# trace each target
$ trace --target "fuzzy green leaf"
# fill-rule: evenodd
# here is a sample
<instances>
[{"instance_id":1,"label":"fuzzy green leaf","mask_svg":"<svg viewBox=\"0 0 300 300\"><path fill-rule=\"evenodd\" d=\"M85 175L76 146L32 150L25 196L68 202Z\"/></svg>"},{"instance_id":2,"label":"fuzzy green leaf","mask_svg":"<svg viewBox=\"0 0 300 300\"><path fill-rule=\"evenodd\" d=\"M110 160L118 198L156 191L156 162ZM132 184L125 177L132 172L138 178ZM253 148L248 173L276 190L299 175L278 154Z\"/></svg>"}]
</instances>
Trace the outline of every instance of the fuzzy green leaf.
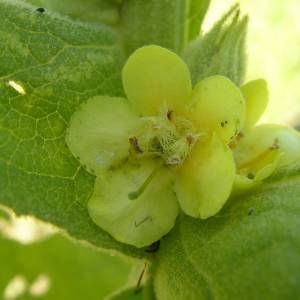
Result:
<instances>
[{"instance_id":1,"label":"fuzzy green leaf","mask_svg":"<svg viewBox=\"0 0 300 300\"><path fill-rule=\"evenodd\" d=\"M231 300L246 299L244 300L263 299L269 300L298 299L300 295L300 237L299 232L300 220L299 216L300 210L299 196L300 192L300 164L288 172L282 172L276 175L250 195L232 199L225 209L219 214L205 221L201 221L182 216L175 230L166 239L162 240L154 278L154 288L158 299L169 300L190 299L205 300L210 299Z\"/></svg>"},{"instance_id":2,"label":"fuzzy green leaf","mask_svg":"<svg viewBox=\"0 0 300 300\"><path fill-rule=\"evenodd\" d=\"M183 57L190 69L192 77L193 84L195 84L205 77L216 75L222 75L229 78L239 86L243 82L246 68L245 53L245 41L248 19L247 17L239 18L239 11L236 6L235 6L217 22L213 28L206 34L190 43L183 52Z\"/></svg>"},{"instance_id":3,"label":"fuzzy green leaf","mask_svg":"<svg viewBox=\"0 0 300 300\"><path fill-rule=\"evenodd\" d=\"M178 53L180 53L189 40L195 38L200 31L200 27L209 4L210 0L159 0L149 0L145 1L137 0L124 0L121 7L120 22L119 28L123 36L123 40L128 54L130 54L136 49L144 45L155 44L165 47Z\"/></svg>"},{"instance_id":4,"label":"fuzzy green leaf","mask_svg":"<svg viewBox=\"0 0 300 300\"><path fill-rule=\"evenodd\" d=\"M210 4L210 0L193 0L188 2L190 2L188 9L188 13L186 30L188 30L187 37L187 41L193 40L194 39L199 35L202 23Z\"/></svg>"},{"instance_id":5,"label":"fuzzy green leaf","mask_svg":"<svg viewBox=\"0 0 300 300\"><path fill-rule=\"evenodd\" d=\"M114 25L118 22L119 16L118 8L119 8L118 4L111 0L48 0L25 0L34 5L44 8L46 13L49 11L57 12L71 17L74 19L96 23L104 23L110 25Z\"/></svg>"},{"instance_id":6,"label":"fuzzy green leaf","mask_svg":"<svg viewBox=\"0 0 300 300\"><path fill-rule=\"evenodd\" d=\"M118 42L118 36L105 26L91 27L69 21L50 14L37 12L34 7L22 5L9 1L0 1L0 8L0 67L0 203L10 207L18 214L28 214L52 223L62 228L75 238L87 241L97 246L109 249L116 249L134 255L141 253L114 241L109 235L92 222L87 212L87 202L93 192L94 177L87 173L77 160L73 157L65 143L65 130L71 116L81 102L96 95L104 95L117 96L122 94L120 71L124 61L124 56ZM18 92L15 84L24 89Z\"/></svg>"},{"instance_id":7,"label":"fuzzy green leaf","mask_svg":"<svg viewBox=\"0 0 300 300\"><path fill-rule=\"evenodd\" d=\"M71 241L61 236L56 235L45 241L28 245L22 245L14 241L8 240L0 237L0 253L1 261L0 284L0 295L1 299L14 299L7 297L3 297L4 292L8 284L17 276L22 276L27 283L24 295L20 295L17 299L22 300L28 300L41 299L45 300L64 299L80 300L85 299L93 300L102 299L106 296L122 286L126 285L130 271L130 264L120 259L71 242ZM40 277L41 289L44 281L44 287L47 287L47 281L49 290L45 289L45 293L39 296L31 294L32 286Z\"/></svg>"}]
</instances>

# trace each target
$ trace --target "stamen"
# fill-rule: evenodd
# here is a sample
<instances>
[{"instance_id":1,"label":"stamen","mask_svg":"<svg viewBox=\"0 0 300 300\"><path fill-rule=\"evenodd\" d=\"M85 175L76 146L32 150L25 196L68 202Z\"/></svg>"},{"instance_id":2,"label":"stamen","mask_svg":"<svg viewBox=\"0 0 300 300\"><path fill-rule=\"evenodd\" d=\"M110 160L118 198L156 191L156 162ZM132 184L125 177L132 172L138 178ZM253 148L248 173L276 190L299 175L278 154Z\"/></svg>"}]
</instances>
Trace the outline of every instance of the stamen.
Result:
<instances>
[{"instance_id":1,"label":"stamen","mask_svg":"<svg viewBox=\"0 0 300 300\"><path fill-rule=\"evenodd\" d=\"M128 194L128 198L131 200L135 200L136 199L143 193L154 177L159 169L160 169L160 165L159 167L154 169L151 173L146 179L142 185L135 191L131 192Z\"/></svg>"},{"instance_id":2,"label":"stamen","mask_svg":"<svg viewBox=\"0 0 300 300\"><path fill-rule=\"evenodd\" d=\"M190 134L189 133L186 137L186 139L188 146L190 146L194 145L195 141L195 139L194 135Z\"/></svg>"},{"instance_id":3,"label":"stamen","mask_svg":"<svg viewBox=\"0 0 300 300\"><path fill-rule=\"evenodd\" d=\"M143 152L139 145L138 140L136 137L130 137L129 140L130 143L135 152L140 153L142 153Z\"/></svg>"},{"instance_id":4,"label":"stamen","mask_svg":"<svg viewBox=\"0 0 300 300\"><path fill-rule=\"evenodd\" d=\"M265 166L275 160L278 154L279 148L273 148L269 147L263 152L252 160L241 165L239 169L241 173L245 173L244 172L248 173L247 178L252 179L254 178L250 178L249 175L254 173L259 170L264 166Z\"/></svg>"},{"instance_id":5,"label":"stamen","mask_svg":"<svg viewBox=\"0 0 300 300\"><path fill-rule=\"evenodd\" d=\"M166 110L163 116L153 117L143 117L142 127L139 130L139 135L130 137L129 140L131 147L131 153L136 154L135 158L139 158L139 154L143 154L143 157L147 155L162 158L165 164L170 166L179 165L187 158L191 151L191 150L201 136L205 136L205 133L200 133L195 130L191 121L182 117L175 115L172 110ZM140 194L136 191L131 193L130 198L134 199L138 197L135 193Z\"/></svg>"},{"instance_id":6,"label":"stamen","mask_svg":"<svg viewBox=\"0 0 300 300\"><path fill-rule=\"evenodd\" d=\"M276 150L280 148L280 144L278 138L275 138L273 144L268 148L271 150Z\"/></svg>"},{"instance_id":7,"label":"stamen","mask_svg":"<svg viewBox=\"0 0 300 300\"><path fill-rule=\"evenodd\" d=\"M173 115L173 111L172 110L168 110L167 115L168 120L171 121L172 121Z\"/></svg>"}]
</instances>

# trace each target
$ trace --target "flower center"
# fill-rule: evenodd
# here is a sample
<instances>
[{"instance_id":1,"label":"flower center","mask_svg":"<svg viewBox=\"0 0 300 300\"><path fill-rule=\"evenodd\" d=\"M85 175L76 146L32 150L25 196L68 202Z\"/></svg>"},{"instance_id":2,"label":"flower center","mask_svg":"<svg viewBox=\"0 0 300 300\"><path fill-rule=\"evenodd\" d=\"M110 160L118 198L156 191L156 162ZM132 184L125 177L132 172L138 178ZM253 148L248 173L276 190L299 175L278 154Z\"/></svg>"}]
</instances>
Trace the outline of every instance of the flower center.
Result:
<instances>
[{"instance_id":1,"label":"flower center","mask_svg":"<svg viewBox=\"0 0 300 300\"><path fill-rule=\"evenodd\" d=\"M177 117L173 111L168 111L166 114L157 116L143 117L140 119L140 123L134 135L129 138L129 142L131 146L131 153L139 157L152 156L161 158L166 165L171 166L176 166L182 164L184 160L188 157L193 147L196 143L200 135L195 129L191 121L184 117L178 116Z\"/></svg>"}]
</instances>

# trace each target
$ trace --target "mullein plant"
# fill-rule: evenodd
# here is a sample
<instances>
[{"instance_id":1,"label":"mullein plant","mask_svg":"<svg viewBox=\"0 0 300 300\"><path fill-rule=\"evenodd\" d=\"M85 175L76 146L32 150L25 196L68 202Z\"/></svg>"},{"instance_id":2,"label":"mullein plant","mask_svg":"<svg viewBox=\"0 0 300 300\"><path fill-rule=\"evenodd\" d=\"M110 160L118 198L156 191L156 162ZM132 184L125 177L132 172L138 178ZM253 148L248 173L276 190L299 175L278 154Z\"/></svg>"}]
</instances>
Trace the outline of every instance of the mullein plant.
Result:
<instances>
[{"instance_id":1,"label":"mullein plant","mask_svg":"<svg viewBox=\"0 0 300 300\"><path fill-rule=\"evenodd\" d=\"M93 194L89 200L87 208L92 219L96 224L109 233L118 241L138 247L144 247L158 240L172 229L180 211L194 218L206 219L217 214L232 194L243 192L255 187L272 174L277 169L290 164L300 158L300 134L292 128L275 124L256 125L268 102L268 94L266 81L260 79L249 82L239 87L227 77L219 75L207 76L192 86L189 68L179 56L168 49L155 45L148 45L138 49L129 57L122 70L123 86L127 99L101 95L90 99L81 105L71 118L66 138L67 143L72 153L96 178Z\"/></svg>"}]
</instances>

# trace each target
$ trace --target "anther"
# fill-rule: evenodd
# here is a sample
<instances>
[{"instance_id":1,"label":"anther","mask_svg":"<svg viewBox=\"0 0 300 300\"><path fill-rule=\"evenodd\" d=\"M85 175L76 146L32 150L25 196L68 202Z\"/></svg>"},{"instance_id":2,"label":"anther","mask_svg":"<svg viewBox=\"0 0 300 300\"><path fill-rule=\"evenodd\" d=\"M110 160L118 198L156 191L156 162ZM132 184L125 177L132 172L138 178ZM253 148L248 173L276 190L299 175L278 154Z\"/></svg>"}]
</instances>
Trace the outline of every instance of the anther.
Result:
<instances>
[{"instance_id":1,"label":"anther","mask_svg":"<svg viewBox=\"0 0 300 300\"><path fill-rule=\"evenodd\" d=\"M190 134L189 133L186 137L186 140L189 146L191 146L194 142L194 137Z\"/></svg>"},{"instance_id":2,"label":"anther","mask_svg":"<svg viewBox=\"0 0 300 300\"><path fill-rule=\"evenodd\" d=\"M139 145L138 140L136 137L130 137L129 140L130 143L135 152L140 153L142 153L143 152Z\"/></svg>"},{"instance_id":3,"label":"anther","mask_svg":"<svg viewBox=\"0 0 300 300\"><path fill-rule=\"evenodd\" d=\"M172 121L173 115L173 111L172 110L168 110L167 115L168 120L171 121Z\"/></svg>"},{"instance_id":4,"label":"anther","mask_svg":"<svg viewBox=\"0 0 300 300\"><path fill-rule=\"evenodd\" d=\"M268 148L271 150L276 150L280 148L280 146L278 138L274 139L274 140L273 144Z\"/></svg>"}]
</instances>

